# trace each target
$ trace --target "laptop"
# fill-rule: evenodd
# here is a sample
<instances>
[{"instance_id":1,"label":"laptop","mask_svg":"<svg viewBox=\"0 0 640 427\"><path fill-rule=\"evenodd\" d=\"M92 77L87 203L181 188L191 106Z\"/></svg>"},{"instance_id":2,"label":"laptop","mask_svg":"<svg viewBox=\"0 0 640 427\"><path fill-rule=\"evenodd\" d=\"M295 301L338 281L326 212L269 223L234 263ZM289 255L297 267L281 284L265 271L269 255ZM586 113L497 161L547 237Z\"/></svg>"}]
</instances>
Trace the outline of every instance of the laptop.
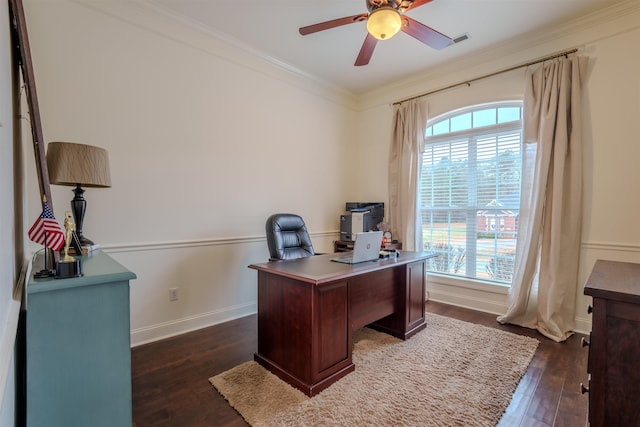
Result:
<instances>
[{"instance_id":1,"label":"laptop","mask_svg":"<svg viewBox=\"0 0 640 427\"><path fill-rule=\"evenodd\" d=\"M349 264L353 264L376 260L379 258L379 253L381 246L383 231L371 231L369 232L362 232L356 233L356 239L354 244L354 248L351 254L335 258L331 258L331 261L339 262Z\"/></svg>"}]
</instances>

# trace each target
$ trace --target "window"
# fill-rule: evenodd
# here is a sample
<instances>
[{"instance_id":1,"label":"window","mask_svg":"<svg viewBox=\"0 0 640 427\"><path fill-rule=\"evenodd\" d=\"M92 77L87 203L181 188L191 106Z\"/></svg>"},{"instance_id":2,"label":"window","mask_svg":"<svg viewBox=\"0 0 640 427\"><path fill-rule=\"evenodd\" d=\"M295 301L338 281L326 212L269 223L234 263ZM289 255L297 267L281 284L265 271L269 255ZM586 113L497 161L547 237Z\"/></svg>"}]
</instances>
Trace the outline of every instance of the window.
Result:
<instances>
[{"instance_id":1,"label":"window","mask_svg":"<svg viewBox=\"0 0 640 427\"><path fill-rule=\"evenodd\" d=\"M522 163L522 102L504 102L495 104L474 106L438 117L428 122L426 132L426 143L423 155L419 191L420 220L425 250L436 252L440 255L430 260L429 270L439 273L489 281L502 284L510 284L514 269L515 245L518 228Z\"/></svg>"}]
</instances>

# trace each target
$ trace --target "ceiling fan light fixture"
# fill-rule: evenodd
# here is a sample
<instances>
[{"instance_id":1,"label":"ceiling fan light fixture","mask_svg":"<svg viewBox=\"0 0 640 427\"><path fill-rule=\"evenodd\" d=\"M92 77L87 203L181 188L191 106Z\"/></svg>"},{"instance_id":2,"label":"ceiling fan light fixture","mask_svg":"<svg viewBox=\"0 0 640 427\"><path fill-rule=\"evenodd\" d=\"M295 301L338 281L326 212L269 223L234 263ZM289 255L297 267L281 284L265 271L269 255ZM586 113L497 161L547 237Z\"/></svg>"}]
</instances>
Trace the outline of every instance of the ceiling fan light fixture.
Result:
<instances>
[{"instance_id":1,"label":"ceiling fan light fixture","mask_svg":"<svg viewBox=\"0 0 640 427\"><path fill-rule=\"evenodd\" d=\"M367 19L367 31L374 37L379 40L385 40L391 38L401 29L402 21L400 14L397 10L390 7L382 7L373 11Z\"/></svg>"}]
</instances>

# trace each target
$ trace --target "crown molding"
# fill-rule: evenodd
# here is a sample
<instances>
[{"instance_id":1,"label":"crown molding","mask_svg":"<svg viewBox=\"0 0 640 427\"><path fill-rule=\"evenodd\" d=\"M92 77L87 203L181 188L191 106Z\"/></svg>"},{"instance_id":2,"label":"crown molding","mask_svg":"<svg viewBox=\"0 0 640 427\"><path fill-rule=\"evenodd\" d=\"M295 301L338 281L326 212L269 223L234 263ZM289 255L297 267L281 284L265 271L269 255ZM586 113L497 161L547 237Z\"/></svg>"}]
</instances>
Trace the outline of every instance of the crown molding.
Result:
<instances>
[{"instance_id":1,"label":"crown molding","mask_svg":"<svg viewBox=\"0 0 640 427\"><path fill-rule=\"evenodd\" d=\"M193 20L178 16L149 0L112 0L106 1L84 0L70 0L140 28L206 53L247 68L355 111L361 111L443 87L457 81L462 81L506 67L521 63L559 51L586 45L640 26L640 0L626 0L575 19L526 34L475 52L424 72L420 72L399 81L359 94L346 90L285 63L280 59L269 56L225 35L214 31Z\"/></svg>"},{"instance_id":2,"label":"crown molding","mask_svg":"<svg viewBox=\"0 0 640 427\"><path fill-rule=\"evenodd\" d=\"M526 62L561 51L573 48L583 49L587 45L609 37L635 29L640 27L640 0L624 0L609 7L557 25L523 35L478 51L425 72L419 73L400 81L371 90L359 97L356 109L360 111L384 104L388 104L458 82L468 80L507 67Z\"/></svg>"},{"instance_id":3,"label":"crown molding","mask_svg":"<svg viewBox=\"0 0 640 427\"><path fill-rule=\"evenodd\" d=\"M197 50L238 65L328 100L353 110L358 102L355 94L331 84L318 77L304 72L276 58L267 55L222 34L213 31L195 21L180 17L147 0L113 0L105 1L83 0L69 0L75 3L170 40L183 44Z\"/></svg>"}]
</instances>

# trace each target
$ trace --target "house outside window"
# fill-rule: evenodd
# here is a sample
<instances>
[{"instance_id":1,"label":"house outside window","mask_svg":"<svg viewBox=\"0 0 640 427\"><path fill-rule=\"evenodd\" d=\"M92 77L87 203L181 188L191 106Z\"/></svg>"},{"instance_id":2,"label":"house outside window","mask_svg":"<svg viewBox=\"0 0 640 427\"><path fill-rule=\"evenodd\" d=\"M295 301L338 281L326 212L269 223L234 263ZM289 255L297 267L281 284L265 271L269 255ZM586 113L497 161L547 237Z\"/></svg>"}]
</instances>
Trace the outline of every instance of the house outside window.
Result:
<instances>
[{"instance_id":1,"label":"house outside window","mask_svg":"<svg viewBox=\"0 0 640 427\"><path fill-rule=\"evenodd\" d=\"M429 261L428 270L436 273L492 282L509 286L513 277L516 239L518 228L522 166L522 104L519 100L474 106L448 113L430 120L427 125L425 150L423 154L419 190L419 220L423 236L424 250L435 252L440 256Z\"/></svg>"}]
</instances>

